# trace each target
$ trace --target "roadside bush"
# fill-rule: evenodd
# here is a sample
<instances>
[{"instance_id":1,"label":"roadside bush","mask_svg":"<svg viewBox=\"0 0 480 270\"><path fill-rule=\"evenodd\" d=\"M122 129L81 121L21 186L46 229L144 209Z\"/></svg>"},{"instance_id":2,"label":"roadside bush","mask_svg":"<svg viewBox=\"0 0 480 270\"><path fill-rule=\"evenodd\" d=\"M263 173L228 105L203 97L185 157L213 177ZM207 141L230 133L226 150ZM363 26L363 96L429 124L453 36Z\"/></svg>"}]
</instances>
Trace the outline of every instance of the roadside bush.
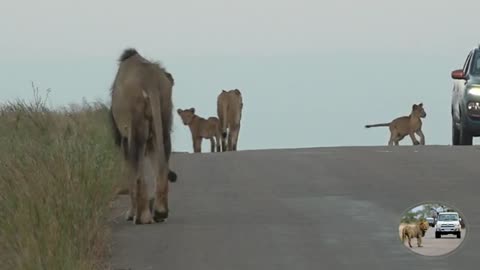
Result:
<instances>
[{"instance_id":1,"label":"roadside bush","mask_svg":"<svg viewBox=\"0 0 480 270\"><path fill-rule=\"evenodd\" d=\"M101 103L86 103L55 110L47 108L45 99L40 98L37 89L33 103L19 100L2 104L0 108L0 269L86 269L103 269L105 256L108 255L108 221L109 203L112 199L115 181L119 176L119 156L110 133L108 118L108 107Z\"/></svg>"}]
</instances>

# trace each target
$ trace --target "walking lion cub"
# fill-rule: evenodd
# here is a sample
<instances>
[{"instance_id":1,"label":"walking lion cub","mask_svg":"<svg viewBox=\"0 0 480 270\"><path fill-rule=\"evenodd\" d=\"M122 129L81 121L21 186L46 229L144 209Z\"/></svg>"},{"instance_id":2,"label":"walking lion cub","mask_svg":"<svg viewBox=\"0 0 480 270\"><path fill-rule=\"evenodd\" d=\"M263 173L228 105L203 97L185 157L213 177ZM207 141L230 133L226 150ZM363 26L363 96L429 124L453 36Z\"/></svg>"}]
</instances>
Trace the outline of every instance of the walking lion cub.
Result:
<instances>
[{"instance_id":1,"label":"walking lion cub","mask_svg":"<svg viewBox=\"0 0 480 270\"><path fill-rule=\"evenodd\" d=\"M189 126L191 132L193 144L193 149L195 153L201 152L201 145L202 139L210 139L211 145L211 152L215 152L216 147L217 152L221 152L221 133L220 122L217 117L210 117L207 119L201 117L195 114L195 108L185 109L186 110L178 109L177 112L180 117L181 117L183 124Z\"/></svg>"},{"instance_id":2,"label":"walking lion cub","mask_svg":"<svg viewBox=\"0 0 480 270\"><path fill-rule=\"evenodd\" d=\"M423 107L423 103L413 104L411 112L409 116L403 116L399 117L388 123L375 124L371 125L366 125L365 128L378 127L384 127L388 126L390 131L390 138L388 144L389 146L394 145L399 145L399 141L401 141L405 136L409 135L414 145L425 145L425 137L422 131L422 121L421 119L426 117L426 113ZM420 143L415 136L415 134L420 135Z\"/></svg>"}]
</instances>

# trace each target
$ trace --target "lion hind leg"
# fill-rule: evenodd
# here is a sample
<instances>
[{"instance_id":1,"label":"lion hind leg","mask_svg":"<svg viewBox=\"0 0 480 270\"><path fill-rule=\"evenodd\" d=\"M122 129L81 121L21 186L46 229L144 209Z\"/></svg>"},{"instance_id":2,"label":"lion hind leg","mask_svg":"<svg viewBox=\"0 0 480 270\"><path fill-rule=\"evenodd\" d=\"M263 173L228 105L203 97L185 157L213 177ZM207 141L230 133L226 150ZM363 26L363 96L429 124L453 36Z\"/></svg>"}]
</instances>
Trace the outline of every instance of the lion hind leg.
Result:
<instances>
[{"instance_id":1,"label":"lion hind leg","mask_svg":"<svg viewBox=\"0 0 480 270\"><path fill-rule=\"evenodd\" d=\"M134 223L137 224L150 224L154 222L153 218L152 213L150 210L150 200L148 195L148 191L147 184L144 178L142 177L138 179L137 184L136 211L138 215L136 217L135 215Z\"/></svg>"},{"instance_id":2,"label":"lion hind leg","mask_svg":"<svg viewBox=\"0 0 480 270\"><path fill-rule=\"evenodd\" d=\"M221 139L222 151L224 152L228 151L228 147L227 140L228 135L227 130L226 130L221 133Z\"/></svg>"},{"instance_id":3,"label":"lion hind leg","mask_svg":"<svg viewBox=\"0 0 480 270\"><path fill-rule=\"evenodd\" d=\"M239 134L240 128L240 124L238 124L232 129L231 136L231 150L233 151L237 151L237 145Z\"/></svg>"},{"instance_id":4,"label":"lion hind leg","mask_svg":"<svg viewBox=\"0 0 480 270\"><path fill-rule=\"evenodd\" d=\"M127 210L125 219L128 221L132 221L134 218L136 214L136 184L135 186L136 181L132 181L132 183L130 186L129 192L130 198L130 208Z\"/></svg>"},{"instance_id":5,"label":"lion hind leg","mask_svg":"<svg viewBox=\"0 0 480 270\"><path fill-rule=\"evenodd\" d=\"M215 141L213 136L210 138L211 150L212 153L215 152Z\"/></svg>"},{"instance_id":6,"label":"lion hind leg","mask_svg":"<svg viewBox=\"0 0 480 270\"><path fill-rule=\"evenodd\" d=\"M395 138L394 142L396 146L399 146L399 142L405 137L400 135L399 135Z\"/></svg>"},{"instance_id":7,"label":"lion hind leg","mask_svg":"<svg viewBox=\"0 0 480 270\"><path fill-rule=\"evenodd\" d=\"M389 138L388 146L391 146L395 144L395 145L399 145L398 144L397 138L398 136L396 131L391 131L390 140Z\"/></svg>"},{"instance_id":8,"label":"lion hind leg","mask_svg":"<svg viewBox=\"0 0 480 270\"><path fill-rule=\"evenodd\" d=\"M169 192L168 185L167 176L168 172L160 170L158 177L156 181L157 181L155 193L156 199L155 197L154 218L155 222L161 222L165 221L168 217L169 212L168 203L168 190Z\"/></svg>"},{"instance_id":9,"label":"lion hind leg","mask_svg":"<svg viewBox=\"0 0 480 270\"><path fill-rule=\"evenodd\" d=\"M222 146L221 142L222 138L221 136L221 132L217 132L215 135L216 147L216 152L221 152L222 150Z\"/></svg>"},{"instance_id":10,"label":"lion hind leg","mask_svg":"<svg viewBox=\"0 0 480 270\"><path fill-rule=\"evenodd\" d=\"M131 167L133 172L131 187L133 188L130 190L136 193L132 197L132 208L135 209L135 214L133 220L134 224L146 224L153 223L153 218L151 213L149 210L149 201L148 190L144 172L144 168L146 160L145 158L147 142L149 132L147 122L144 118L143 113L133 111L131 126L129 145L129 151Z\"/></svg>"}]
</instances>

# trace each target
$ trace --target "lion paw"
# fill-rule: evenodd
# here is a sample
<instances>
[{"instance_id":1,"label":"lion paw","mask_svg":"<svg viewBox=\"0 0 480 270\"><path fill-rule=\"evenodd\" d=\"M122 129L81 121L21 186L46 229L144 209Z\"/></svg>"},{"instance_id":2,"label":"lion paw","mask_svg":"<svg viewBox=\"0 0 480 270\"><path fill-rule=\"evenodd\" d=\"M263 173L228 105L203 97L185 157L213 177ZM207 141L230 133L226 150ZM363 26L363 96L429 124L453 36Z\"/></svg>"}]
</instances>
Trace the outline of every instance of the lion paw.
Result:
<instances>
[{"instance_id":1,"label":"lion paw","mask_svg":"<svg viewBox=\"0 0 480 270\"><path fill-rule=\"evenodd\" d=\"M169 181L173 183L177 181L177 175L174 171L170 170L168 174L168 177L167 177Z\"/></svg>"},{"instance_id":2,"label":"lion paw","mask_svg":"<svg viewBox=\"0 0 480 270\"><path fill-rule=\"evenodd\" d=\"M168 211L162 212L155 210L154 214L154 218L155 222L164 222L168 217Z\"/></svg>"},{"instance_id":3,"label":"lion paw","mask_svg":"<svg viewBox=\"0 0 480 270\"><path fill-rule=\"evenodd\" d=\"M421 144L419 143L421 142L416 141L412 144L417 145Z\"/></svg>"},{"instance_id":4,"label":"lion paw","mask_svg":"<svg viewBox=\"0 0 480 270\"><path fill-rule=\"evenodd\" d=\"M155 223L153 218L150 212L148 211L146 211L142 213L138 219L137 215L134 219L134 224L138 225L145 224L151 224Z\"/></svg>"},{"instance_id":5,"label":"lion paw","mask_svg":"<svg viewBox=\"0 0 480 270\"><path fill-rule=\"evenodd\" d=\"M135 215L134 214L132 210L128 210L125 215L126 222L127 221L131 221L133 220Z\"/></svg>"}]
</instances>

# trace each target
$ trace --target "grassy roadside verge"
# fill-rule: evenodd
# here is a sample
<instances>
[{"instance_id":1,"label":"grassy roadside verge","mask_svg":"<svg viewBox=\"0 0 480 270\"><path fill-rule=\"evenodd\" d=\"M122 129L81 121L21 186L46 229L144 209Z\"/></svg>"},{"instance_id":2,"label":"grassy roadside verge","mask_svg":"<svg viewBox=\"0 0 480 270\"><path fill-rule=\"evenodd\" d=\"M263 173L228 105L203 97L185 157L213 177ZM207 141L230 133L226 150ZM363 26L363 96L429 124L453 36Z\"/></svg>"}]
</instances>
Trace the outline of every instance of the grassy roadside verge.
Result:
<instances>
[{"instance_id":1,"label":"grassy roadside verge","mask_svg":"<svg viewBox=\"0 0 480 270\"><path fill-rule=\"evenodd\" d=\"M120 157L111 137L107 107L99 103L87 103L54 111L45 106L45 101L36 95L32 103L20 100L0 105L0 269L14 270L19 269L79 269L83 270L104 269L105 256L108 256L108 225L109 203L113 197L114 186L120 176Z\"/></svg>"}]
</instances>

